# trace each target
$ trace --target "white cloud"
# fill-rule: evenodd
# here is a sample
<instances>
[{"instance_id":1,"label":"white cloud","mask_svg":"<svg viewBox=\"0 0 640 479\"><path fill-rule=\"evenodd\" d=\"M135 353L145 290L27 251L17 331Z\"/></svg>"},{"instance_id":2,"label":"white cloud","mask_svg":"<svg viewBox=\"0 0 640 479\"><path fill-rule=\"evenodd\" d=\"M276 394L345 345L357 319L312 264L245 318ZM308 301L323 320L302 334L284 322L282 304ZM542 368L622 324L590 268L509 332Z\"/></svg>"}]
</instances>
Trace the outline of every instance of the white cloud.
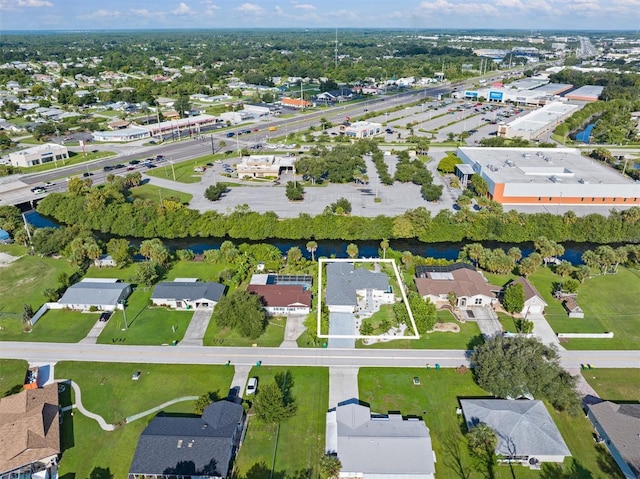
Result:
<instances>
[{"instance_id":1,"label":"white cloud","mask_svg":"<svg viewBox=\"0 0 640 479\"><path fill-rule=\"evenodd\" d=\"M116 18L121 16L121 12L117 11L107 10L102 9L84 15L80 15L76 18L89 20L92 19L99 19Z\"/></svg>"},{"instance_id":2,"label":"white cloud","mask_svg":"<svg viewBox=\"0 0 640 479\"><path fill-rule=\"evenodd\" d=\"M204 15L208 15L209 16L214 15L215 11L220 9L220 7L216 5L211 1L213 0L206 0L202 2L205 6Z\"/></svg>"},{"instance_id":3,"label":"white cloud","mask_svg":"<svg viewBox=\"0 0 640 479\"><path fill-rule=\"evenodd\" d=\"M53 3L47 0L0 0L0 11L7 10L16 10L23 7L31 7L35 8L42 7L54 7Z\"/></svg>"},{"instance_id":4,"label":"white cloud","mask_svg":"<svg viewBox=\"0 0 640 479\"><path fill-rule=\"evenodd\" d=\"M446 0L436 0L434 1L424 1L419 6L418 13L431 15L436 14L453 14L461 16L476 15L496 15L500 13L493 5L481 3L467 3L459 2L453 3Z\"/></svg>"},{"instance_id":5,"label":"white cloud","mask_svg":"<svg viewBox=\"0 0 640 479\"><path fill-rule=\"evenodd\" d=\"M181 2L179 6L172 12L175 15L192 15L196 13L184 2Z\"/></svg>"},{"instance_id":6,"label":"white cloud","mask_svg":"<svg viewBox=\"0 0 640 479\"><path fill-rule=\"evenodd\" d=\"M316 10L316 8L314 5L308 4L295 4L294 2L294 8L304 10L310 11L311 10Z\"/></svg>"},{"instance_id":7,"label":"white cloud","mask_svg":"<svg viewBox=\"0 0 640 479\"><path fill-rule=\"evenodd\" d=\"M247 3L243 3L243 4L236 8L236 10L242 13L253 15L262 15L266 12L263 8L256 4Z\"/></svg>"},{"instance_id":8,"label":"white cloud","mask_svg":"<svg viewBox=\"0 0 640 479\"><path fill-rule=\"evenodd\" d=\"M132 14L142 18L148 19L151 18L162 18L166 15L165 12L158 11L156 12L149 11L148 9L129 9Z\"/></svg>"}]
</instances>

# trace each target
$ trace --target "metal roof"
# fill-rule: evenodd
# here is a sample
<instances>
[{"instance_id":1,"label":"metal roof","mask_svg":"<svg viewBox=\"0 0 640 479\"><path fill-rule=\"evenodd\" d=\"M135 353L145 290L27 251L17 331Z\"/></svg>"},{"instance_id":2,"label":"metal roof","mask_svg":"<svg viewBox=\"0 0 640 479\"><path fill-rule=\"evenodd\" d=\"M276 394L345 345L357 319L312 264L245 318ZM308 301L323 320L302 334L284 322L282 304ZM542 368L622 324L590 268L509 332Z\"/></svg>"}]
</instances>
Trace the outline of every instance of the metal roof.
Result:
<instances>
[{"instance_id":1,"label":"metal roof","mask_svg":"<svg viewBox=\"0 0 640 479\"><path fill-rule=\"evenodd\" d=\"M125 293L130 287L130 283L110 282L106 282L82 281L69 287L57 303L72 305L93 305L97 306L104 305L115 305L121 300L126 298Z\"/></svg>"}]
</instances>

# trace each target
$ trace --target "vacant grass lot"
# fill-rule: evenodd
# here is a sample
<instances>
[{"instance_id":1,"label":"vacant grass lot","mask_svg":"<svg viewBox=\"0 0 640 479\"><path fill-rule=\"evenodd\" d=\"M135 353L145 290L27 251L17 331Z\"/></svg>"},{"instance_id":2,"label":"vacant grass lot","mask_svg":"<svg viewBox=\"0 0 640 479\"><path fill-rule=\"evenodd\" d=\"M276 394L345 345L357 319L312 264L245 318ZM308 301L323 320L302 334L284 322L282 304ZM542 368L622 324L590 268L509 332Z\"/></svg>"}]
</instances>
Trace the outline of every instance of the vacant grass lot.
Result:
<instances>
[{"instance_id":1,"label":"vacant grass lot","mask_svg":"<svg viewBox=\"0 0 640 479\"><path fill-rule=\"evenodd\" d=\"M211 346L249 347L255 344L260 347L279 347L282 343L284 339L284 332L286 323L286 319L281 316L276 318L268 318L268 323L265 332L259 337L255 339L246 338L240 335L237 331L226 328L219 328L214 318L210 322L203 340L205 346Z\"/></svg>"},{"instance_id":2,"label":"vacant grass lot","mask_svg":"<svg viewBox=\"0 0 640 479\"><path fill-rule=\"evenodd\" d=\"M0 333L1 340L10 341L49 342L73 343L78 342L87 335L99 317L99 313L84 313L77 311L72 311L71 310L49 310L39 319L33 327L30 333L24 333L21 320L15 319L11 319L7 321L1 320L0 321L4 328Z\"/></svg>"},{"instance_id":3,"label":"vacant grass lot","mask_svg":"<svg viewBox=\"0 0 640 479\"><path fill-rule=\"evenodd\" d=\"M602 399L614 401L623 401L640 402L640 369L596 369L581 372L583 376L587 381L596 391Z\"/></svg>"},{"instance_id":4,"label":"vacant grass lot","mask_svg":"<svg viewBox=\"0 0 640 479\"><path fill-rule=\"evenodd\" d=\"M27 361L22 360L4 359L0 359L0 398L20 392L22 389L28 365Z\"/></svg>"},{"instance_id":5,"label":"vacant grass lot","mask_svg":"<svg viewBox=\"0 0 640 479\"><path fill-rule=\"evenodd\" d=\"M171 164L165 164L145 172L147 175L159 178L174 180L174 171L175 173L175 181L182 183L195 183L200 182L203 175L203 172L194 172L194 168L199 167L207 168L206 163L215 161L215 160L223 158L224 155L218 155L207 155L199 158L187 160L179 163L173 163L173 169Z\"/></svg>"},{"instance_id":6,"label":"vacant grass lot","mask_svg":"<svg viewBox=\"0 0 640 479\"><path fill-rule=\"evenodd\" d=\"M589 350L594 349L637 349L640 342L640 312L637 307L640 290L640 270L620 267L617 274L600 276L586 280L578 289L578 303L586 314L584 319L569 318L562 304L553 298L552 293L554 283L561 282L562 278L547 268L542 267L529 278L548 305L545 309L545 317L555 332L593 333L614 332L614 339L572 339L562 345L567 349ZM485 274L492 284L503 285L515 276Z\"/></svg>"},{"instance_id":7,"label":"vacant grass lot","mask_svg":"<svg viewBox=\"0 0 640 479\"><path fill-rule=\"evenodd\" d=\"M83 403L89 411L102 415L108 423L118 423L128 416L156 406L174 398L191 395L198 396L213 391L220 397L227 397L234 369L217 366L124 364L108 363L61 362L56 365L56 377L74 380L81 387ZM76 412L73 417L68 412L64 415L62 430L63 455L60 465L60 474L63 479L84 479L88 477L126 477L135 449L139 435L153 416L147 417L121 427L112 432L102 431L96 422ZM165 412L180 413L193 413L195 407L191 401L170 406ZM91 475L96 468L109 469L110 475ZM131 374L138 369L143 373L138 381L131 381Z\"/></svg>"},{"instance_id":8,"label":"vacant grass lot","mask_svg":"<svg viewBox=\"0 0 640 479\"><path fill-rule=\"evenodd\" d=\"M123 311L119 310L112 315L98 339L99 344L154 345L171 344L182 339L192 317L194 311L178 311L155 306L151 307L149 305L152 288L136 288L127 301L126 310L126 325Z\"/></svg>"},{"instance_id":9,"label":"vacant grass lot","mask_svg":"<svg viewBox=\"0 0 640 479\"><path fill-rule=\"evenodd\" d=\"M172 197L175 197L179 199L181 203L188 204L193 197L193 195L178 191L160 187L150 184L143 184L130 190L131 194L134 199L150 200L159 204L161 200L165 200Z\"/></svg>"},{"instance_id":10,"label":"vacant grass lot","mask_svg":"<svg viewBox=\"0 0 640 479\"><path fill-rule=\"evenodd\" d=\"M360 368L359 380L360 399L371 404L372 412L383 413L390 411L399 411L404 415L417 415L422 417L429 428L436 456L436 477L477 479L484 477L475 467L467 451L466 442L460 430L466 430L462 417L455 414L459 397L489 396L473 382L471 374L459 375L452 369L432 370L418 369ZM547 406L574 458L565 461L564 469L573 473L565 477L591 479L607 479L619 476L606 453L600 450L591 439L592 433L590 423L582 416L574 417L555 412ZM498 466L495 471L495 479L523 479L543 477L550 479L562 476L560 472L546 466L542 471L549 470L546 475L515 465L512 470L507 466ZM411 382L414 376L420 377L421 384L416 386Z\"/></svg>"},{"instance_id":11,"label":"vacant grass lot","mask_svg":"<svg viewBox=\"0 0 640 479\"><path fill-rule=\"evenodd\" d=\"M273 381L276 374L289 372L287 384L293 383L292 392L297 405L297 411L295 416L281 425L276 446L276 428L263 426L255 416L250 418L246 437L238 455L234 477L251 477L251 479L269 479L275 451L274 477L317 477L319 457L324 453L326 413L328 406L329 378L327 368L263 367L253 368L249 376L259 376L259 385Z\"/></svg>"}]
</instances>

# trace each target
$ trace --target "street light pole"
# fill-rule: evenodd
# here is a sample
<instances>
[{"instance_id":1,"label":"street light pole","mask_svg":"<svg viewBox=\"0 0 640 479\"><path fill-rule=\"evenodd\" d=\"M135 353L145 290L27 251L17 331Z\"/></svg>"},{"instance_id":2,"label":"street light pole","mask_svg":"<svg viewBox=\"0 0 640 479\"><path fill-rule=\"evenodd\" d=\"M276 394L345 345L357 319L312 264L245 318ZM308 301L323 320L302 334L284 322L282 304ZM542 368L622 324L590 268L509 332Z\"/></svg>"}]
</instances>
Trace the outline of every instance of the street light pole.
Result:
<instances>
[{"instance_id":1,"label":"street light pole","mask_svg":"<svg viewBox=\"0 0 640 479\"><path fill-rule=\"evenodd\" d=\"M126 302L125 300L121 300L120 303L122 307L123 315L124 319L124 323L125 327L124 330L127 330L128 328L126 312Z\"/></svg>"}]
</instances>

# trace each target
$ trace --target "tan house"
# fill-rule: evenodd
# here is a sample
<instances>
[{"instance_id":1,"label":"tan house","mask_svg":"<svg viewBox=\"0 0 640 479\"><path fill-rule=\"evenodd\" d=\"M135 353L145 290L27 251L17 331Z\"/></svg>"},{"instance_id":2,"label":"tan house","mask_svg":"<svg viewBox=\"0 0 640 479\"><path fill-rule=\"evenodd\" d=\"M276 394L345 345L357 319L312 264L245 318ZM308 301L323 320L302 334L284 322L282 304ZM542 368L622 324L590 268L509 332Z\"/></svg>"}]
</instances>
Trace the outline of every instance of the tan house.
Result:
<instances>
[{"instance_id":1,"label":"tan house","mask_svg":"<svg viewBox=\"0 0 640 479\"><path fill-rule=\"evenodd\" d=\"M0 478L13 478L50 477L46 472L54 472L60 450L60 433L58 391L58 384L53 384L37 389L30 389L0 399Z\"/></svg>"},{"instance_id":2,"label":"tan house","mask_svg":"<svg viewBox=\"0 0 640 479\"><path fill-rule=\"evenodd\" d=\"M497 300L495 291L501 289L489 284L481 273L477 271L471 265L464 263L458 263L447 266L428 266L416 267L416 274L415 283L419 293L424 299L429 298L438 308L450 303L451 294L455 297L455 306L462 308L474 306L492 306Z\"/></svg>"},{"instance_id":3,"label":"tan house","mask_svg":"<svg viewBox=\"0 0 640 479\"><path fill-rule=\"evenodd\" d=\"M311 306L312 295L310 290L305 290L302 285L291 285L269 284L264 285L252 284L247 287L247 291L260 296L268 314L273 315L302 314L309 314Z\"/></svg>"},{"instance_id":4,"label":"tan house","mask_svg":"<svg viewBox=\"0 0 640 479\"><path fill-rule=\"evenodd\" d=\"M525 303L524 301L524 306L520 314L524 317L530 314L543 314L544 308L548 305L536 289L529 281L529 280L523 277L519 277L510 284L523 284Z\"/></svg>"}]
</instances>

